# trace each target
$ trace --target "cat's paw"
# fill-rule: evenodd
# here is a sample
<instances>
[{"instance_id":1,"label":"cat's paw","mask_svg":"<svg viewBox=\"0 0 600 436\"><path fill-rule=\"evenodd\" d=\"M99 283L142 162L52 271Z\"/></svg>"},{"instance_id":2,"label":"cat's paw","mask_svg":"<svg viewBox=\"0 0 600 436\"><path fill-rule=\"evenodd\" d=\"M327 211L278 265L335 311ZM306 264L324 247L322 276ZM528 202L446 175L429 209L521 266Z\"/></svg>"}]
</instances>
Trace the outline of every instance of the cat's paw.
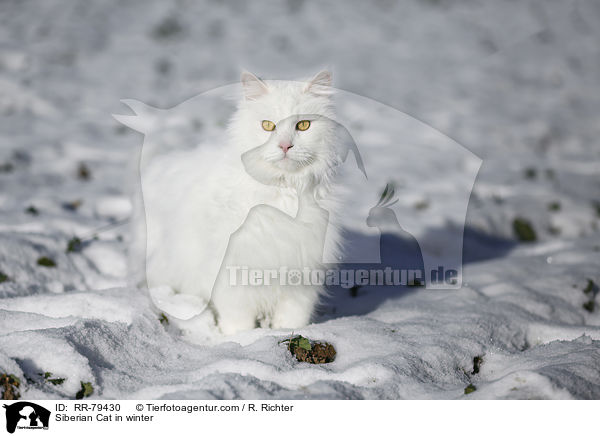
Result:
<instances>
[{"instance_id":1,"label":"cat's paw","mask_svg":"<svg viewBox=\"0 0 600 436\"><path fill-rule=\"evenodd\" d=\"M272 320L271 325L272 329L294 329L304 327L309 324L312 313L312 308L307 308L296 307L292 308L280 309L274 313Z\"/></svg>"},{"instance_id":2,"label":"cat's paw","mask_svg":"<svg viewBox=\"0 0 600 436\"><path fill-rule=\"evenodd\" d=\"M218 321L218 327L222 334L227 335L232 335L243 331L250 330L256 327L256 317L253 315L248 313L246 314L238 312L237 316L232 315L220 315Z\"/></svg>"}]
</instances>

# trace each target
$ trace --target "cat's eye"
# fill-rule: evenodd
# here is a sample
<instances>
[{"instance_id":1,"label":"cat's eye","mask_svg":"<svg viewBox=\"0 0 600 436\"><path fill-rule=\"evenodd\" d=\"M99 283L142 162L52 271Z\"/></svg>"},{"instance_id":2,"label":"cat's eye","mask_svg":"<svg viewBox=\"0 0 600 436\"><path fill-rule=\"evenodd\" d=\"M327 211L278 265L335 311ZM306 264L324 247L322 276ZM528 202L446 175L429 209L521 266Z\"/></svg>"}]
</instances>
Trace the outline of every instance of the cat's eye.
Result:
<instances>
[{"instance_id":1,"label":"cat's eye","mask_svg":"<svg viewBox=\"0 0 600 436\"><path fill-rule=\"evenodd\" d=\"M299 121L296 125L296 129L301 131L305 131L309 128L311 123L310 122L309 120L301 120L303 121Z\"/></svg>"},{"instance_id":2,"label":"cat's eye","mask_svg":"<svg viewBox=\"0 0 600 436\"><path fill-rule=\"evenodd\" d=\"M263 120L262 123L262 128L266 131L272 131L274 130L276 126L274 125L276 124L271 121L267 120Z\"/></svg>"}]
</instances>

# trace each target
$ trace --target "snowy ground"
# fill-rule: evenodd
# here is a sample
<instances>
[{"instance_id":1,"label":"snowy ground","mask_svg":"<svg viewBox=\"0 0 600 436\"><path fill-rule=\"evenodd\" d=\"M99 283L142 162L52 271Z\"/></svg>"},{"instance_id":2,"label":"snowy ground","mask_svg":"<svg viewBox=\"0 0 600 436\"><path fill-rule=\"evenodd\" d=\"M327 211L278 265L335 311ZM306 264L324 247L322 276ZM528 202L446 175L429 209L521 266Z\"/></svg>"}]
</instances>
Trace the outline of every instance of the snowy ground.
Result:
<instances>
[{"instance_id":1,"label":"snowy ground","mask_svg":"<svg viewBox=\"0 0 600 436\"><path fill-rule=\"evenodd\" d=\"M600 310L594 302L597 287L584 294L589 279L600 282L600 146L600 52L597 1L532 1L528 2L428 1L320 4L304 1L244 5L232 2L82 2L25 0L0 3L0 257L0 370L21 378L23 399L73 398L82 381L92 383L97 398L600 398ZM204 91L236 81L241 67L273 79L309 76L324 66L332 67L337 87L395 107L468 148L483 160L466 217L464 287L457 291L438 291L361 288L355 298L341 289L325 302L313 324L295 333L333 343L338 352L335 362L317 367L295 361L280 342L291 332L258 329L225 339L187 323L162 324L144 291L127 285L127 226L113 226L86 242L81 252L66 252L70 238L93 236L99 229L130 216L130 159L142 143L142 136L119 125L109 114L127 112L118 100L131 97L166 109ZM452 225L428 221L414 205L424 203L439 215L453 199L446 180L437 181L433 172L429 183L411 183L412 175L427 172L427 162L411 163L400 153L387 153L381 162L399 169L393 177L405 202L407 220L444 238ZM531 220L539 240L534 243L518 243L511 228L516 216ZM363 126L381 125L378 115L364 112ZM56 386L42 380L44 371L67 380ZM415 132L396 141L428 141ZM56 267L37 265L42 256L54 260ZM479 372L473 371L475 356L483 357ZM469 383L478 389L465 396ZM435 197L436 183L445 196ZM199 113L197 127L207 122ZM82 162L90 173L81 175Z\"/></svg>"}]
</instances>

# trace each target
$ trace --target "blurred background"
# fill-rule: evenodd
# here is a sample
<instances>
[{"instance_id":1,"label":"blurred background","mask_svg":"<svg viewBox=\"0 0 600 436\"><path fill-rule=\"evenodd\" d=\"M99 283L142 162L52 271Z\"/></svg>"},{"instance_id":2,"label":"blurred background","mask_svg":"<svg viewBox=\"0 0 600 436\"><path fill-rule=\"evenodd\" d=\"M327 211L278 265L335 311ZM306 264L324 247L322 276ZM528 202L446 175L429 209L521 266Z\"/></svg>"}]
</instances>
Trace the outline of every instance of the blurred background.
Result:
<instances>
[{"instance_id":1,"label":"blurred background","mask_svg":"<svg viewBox=\"0 0 600 436\"><path fill-rule=\"evenodd\" d=\"M483 161L467 215L468 230L478 234L465 249L466 259L486 257L486 236L510 241L530 238L529 225L538 239L579 238L598 232L599 203L600 65L599 27L600 5L594 1L525 1L429 0L319 3L303 0L255 3L210 1L25 1L0 2L0 209L6 229L36 231L66 239L73 235L85 235L97 228L128 216L128 190L131 158L142 144L142 135L116 122L110 113L130 113L118 100L130 97L160 108L169 108L210 89L238 81L242 67L265 78L290 79L309 77L324 66L333 70L335 87L379 101L423 122L477 154ZM122 263L107 266L114 277L124 275ZM523 235L515 227L515 220L526 221ZM414 208L422 208L429 201L424 197ZM398 153L398 168L408 165ZM202 113L193 121L202 126Z\"/></svg>"},{"instance_id":2,"label":"blurred background","mask_svg":"<svg viewBox=\"0 0 600 436\"><path fill-rule=\"evenodd\" d=\"M0 5L0 298L2 328L16 332L0 337L0 370L35 378L39 372L60 370L70 377L63 387L43 386L36 396L74 396L80 381L93 380L108 398L122 397L154 383L197 385L198 371L207 361L229 358L229 351L193 354L186 343L174 344L144 301L120 289L99 294L90 291L125 285L127 227L115 225L130 216L131 159L142 146L143 136L119 123L110 115L131 113L119 100L132 98L160 108L170 108L200 93L238 81L241 68L268 79L308 78L324 67L332 69L335 87L377 101L407 114L467 148L483 160L469 204L465 240L465 261L474 261L472 286L452 294L417 293L399 304L387 293L343 295L345 303L328 307L319 320L340 319L311 327L318 337L333 336L355 360L335 366L342 376L337 397L348 398L349 383L368 387L355 391L372 398L461 396L474 358L494 345L510 356L495 366L521 371L519 356L539 366L532 369L573 391L575 397L598 397L597 341L578 340L528 352L529 345L578 337L599 323L595 303L600 255L600 2L593 0L435 0L318 2L305 0L268 1L114 0L1 0ZM229 393L227 374L216 378L221 394L191 391L190 397L290 396L239 375L238 384L249 383L247 391ZM276 362L275 376L256 376L275 381L285 367L297 383L291 364L278 354L276 339L263 338L258 351L241 350L252 361ZM492 385L486 397L560 397L545 384L531 394L515 392L512 379L499 391ZM414 201L411 218L419 223L421 211L443 208L416 187ZM384 363L364 364L360 346L377 342ZM365 320L339 316L366 315L394 328L360 327ZM389 153L384 161L396 160L399 173L413 165L401 154ZM114 343L139 354L139 361L124 358ZM387 121L366 113L363 125L382 125ZM178 392L166 389L153 392L140 390L140 398ZM247 373L244 361L226 367L232 372ZM77 290L90 292L48 297L39 295ZM169 355L172 373L166 382L163 368ZM195 128L201 130L208 121L197 113ZM442 386L438 392L422 382L431 379ZM30 324L46 331L29 336ZM437 182L447 193L453 190L445 181ZM64 359L53 360L60 345ZM547 325L575 325L561 330ZM201 377L215 378L208 368ZM302 385L296 395L309 395ZM142 380L138 367L146 367Z\"/></svg>"}]
</instances>

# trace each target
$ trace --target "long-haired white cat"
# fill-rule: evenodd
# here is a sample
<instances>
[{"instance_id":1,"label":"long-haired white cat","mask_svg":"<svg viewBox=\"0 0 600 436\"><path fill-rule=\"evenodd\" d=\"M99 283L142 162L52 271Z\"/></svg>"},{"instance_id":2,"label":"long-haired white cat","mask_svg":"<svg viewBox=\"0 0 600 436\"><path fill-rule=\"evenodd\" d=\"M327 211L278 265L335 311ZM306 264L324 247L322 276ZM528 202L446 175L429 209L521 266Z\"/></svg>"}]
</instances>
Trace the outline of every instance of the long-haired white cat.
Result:
<instances>
[{"instance_id":1,"label":"long-haired white cat","mask_svg":"<svg viewBox=\"0 0 600 436\"><path fill-rule=\"evenodd\" d=\"M146 279L150 287L168 285L177 292L202 297L215 313L219 328L225 335L252 328L258 324L275 328L297 328L308 324L324 288L321 284L298 282L297 277L282 286L279 275L269 283L258 286L243 285L242 270L304 271L319 268L323 254L325 234L329 230L328 240L337 240L336 229L328 225L328 212L319 204L325 201L340 158L336 135L331 87L331 73L323 71L307 82L264 81L247 72L242 73L243 96L229 126L230 140L216 147L199 147L192 151L178 151L155 157L142 172L147 233L146 248Z\"/></svg>"}]
</instances>

